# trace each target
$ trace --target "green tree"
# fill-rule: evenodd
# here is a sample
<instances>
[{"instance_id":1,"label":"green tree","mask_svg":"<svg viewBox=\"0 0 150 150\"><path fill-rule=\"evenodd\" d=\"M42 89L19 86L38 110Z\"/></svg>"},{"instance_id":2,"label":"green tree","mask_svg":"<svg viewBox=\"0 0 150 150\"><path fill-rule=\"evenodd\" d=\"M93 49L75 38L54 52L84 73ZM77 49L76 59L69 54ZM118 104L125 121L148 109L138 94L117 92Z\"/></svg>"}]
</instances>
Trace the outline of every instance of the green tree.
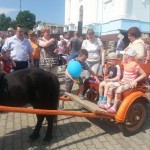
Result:
<instances>
[{"instance_id":1,"label":"green tree","mask_svg":"<svg viewBox=\"0 0 150 150\"><path fill-rule=\"evenodd\" d=\"M36 27L39 25L37 24L43 23L41 21L37 21L36 23Z\"/></svg>"},{"instance_id":2,"label":"green tree","mask_svg":"<svg viewBox=\"0 0 150 150\"><path fill-rule=\"evenodd\" d=\"M16 19L17 24L18 24L22 25L25 29L30 30L36 25L35 18L36 18L34 14L32 13L29 12L31 11L20 11L17 16Z\"/></svg>"},{"instance_id":3,"label":"green tree","mask_svg":"<svg viewBox=\"0 0 150 150\"><path fill-rule=\"evenodd\" d=\"M11 19L10 17L6 17L4 13L2 14L0 14L0 30L5 31L10 27Z\"/></svg>"},{"instance_id":4,"label":"green tree","mask_svg":"<svg viewBox=\"0 0 150 150\"><path fill-rule=\"evenodd\" d=\"M11 28L12 26L15 30L17 24L16 20L11 20L10 25Z\"/></svg>"}]
</instances>

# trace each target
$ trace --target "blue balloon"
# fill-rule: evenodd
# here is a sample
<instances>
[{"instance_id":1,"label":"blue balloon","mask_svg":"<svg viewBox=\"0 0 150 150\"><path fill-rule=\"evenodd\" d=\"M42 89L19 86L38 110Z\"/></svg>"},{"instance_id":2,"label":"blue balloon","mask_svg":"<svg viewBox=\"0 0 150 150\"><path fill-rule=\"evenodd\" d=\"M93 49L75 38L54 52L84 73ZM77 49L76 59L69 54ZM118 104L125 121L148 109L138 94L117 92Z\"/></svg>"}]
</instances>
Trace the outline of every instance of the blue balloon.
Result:
<instances>
[{"instance_id":1,"label":"blue balloon","mask_svg":"<svg viewBox=\"0 0 150 150\"><path fill-rule=\"evenodd\" d=\"M82 67L80 63L77 61L70 61L67 67L68 73L74 78L76 78L80 76L82 71Z\"/></svg>"}]
</instances>

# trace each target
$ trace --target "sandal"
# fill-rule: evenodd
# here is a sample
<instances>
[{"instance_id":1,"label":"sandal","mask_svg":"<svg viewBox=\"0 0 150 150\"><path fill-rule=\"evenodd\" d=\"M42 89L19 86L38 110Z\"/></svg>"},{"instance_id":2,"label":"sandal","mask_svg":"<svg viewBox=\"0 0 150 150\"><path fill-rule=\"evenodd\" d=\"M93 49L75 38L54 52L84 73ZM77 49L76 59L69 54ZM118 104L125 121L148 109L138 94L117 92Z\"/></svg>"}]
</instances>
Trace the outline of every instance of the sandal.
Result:
<instances>
[{"instance_id":1,"label":"sandal","mask_svg":"<svg viewBox=\"0 0 150 150\"><path fill-rule=\"evenodd\" d=\"M111 104L105 104L106 110L109 110L111 108Z\"/></svg>"},{"instance_id":2,"label":"sandal","mask_svg":"<svg viewBox=\"0 0 150 150\"><path fill-rule=\"evenodd\" d=\"M105 104L101 104L100 103L99 108L106 110L106 108Z\"/></svg>"},{"instance_id":3,"label":"sandal","mask_svg":"<svg viewBox=\"0 0 150 150\"><path fill-rule=\"evenodd\" d=\"M117 111L115 107L113 105L111 108L106 111L113 114L116 114Z\"/></svg>"},{"instance_id":4,"label":"sandal","mask_svg":"<svg viewBox=\"0 0 150 150\"><path fill-rule=\"evenodd\" d=\"M100 103L99 108L106 110L110 109L111 105L110 105L106 103L107 104L101 104Z\"/></svg>"}]
</instances>

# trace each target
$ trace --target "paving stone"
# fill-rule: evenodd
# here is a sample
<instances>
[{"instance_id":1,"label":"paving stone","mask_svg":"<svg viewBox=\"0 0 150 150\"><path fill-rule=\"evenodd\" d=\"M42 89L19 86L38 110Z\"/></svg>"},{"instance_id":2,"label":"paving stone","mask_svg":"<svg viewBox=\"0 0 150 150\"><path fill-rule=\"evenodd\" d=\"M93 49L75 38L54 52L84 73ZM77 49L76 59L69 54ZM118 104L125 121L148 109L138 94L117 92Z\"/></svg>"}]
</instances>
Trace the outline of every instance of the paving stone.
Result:
<instances>
[{"instance_id":1,"label":"paving stone","mask_svg":"<svg viewBox=\"0 0 150 150\"><path fill-rule=\"evenodd\" d=\"M85 145L81 143L77 143L77 146L79 150L87 150L88 149Z\"/></svg>"},{"instance_id":2,"label":"paving stone","mask_svg":"<svg viewBox=\"0 0 150 150\"><path fill-rule=\"evenodd\" d=\"M102 136L99 136L98 138L100 142L104 142L107 141L106 137Z\"/></svg>"},{"instance_id":3,"label":"paving stone","mask_svg":"<svg viewBox=\"0 0 150 150\"><path fill-rule=\"evenodd\" d=\"M140 145L141 150L149 150L150 148L150 146L144 145Z\"/></svg>"},{"instance_id":4,"label":"paving stone","mask_svg":"<svg viewBox=\"0 0 150 150\"><path fill-rule=\"evenodd\" d=\"M86 146L88 150L92 150L96 149L96 147L93 143L92 145L86 145Z\"/></svg>"},{"instance_id":5,"label":"paving stone","mask_svg":"<svg viewBox=\"0 0 150 150\"><path fill-rule=\"evenodd\" d=\"M115 150L124 150L124 149L121 145L117 144L113 145L112 145Z\"/></svg>"},{"instance_id":6,"label":"paving stone","mask_svg":"<svg viewBox=\"0 0 150 150\"><path fill-rule=\"evenodd\" d=\"M91 139L92 143L95 145L96 149L103 148L103 144L97 139Z\"/></svg>"},{"instance_id":7,"label":"paving stone","mask_svg":"<svg viewBox=\"0 0 150 150\"><path fill-rule=\"evenodd\" d=\"M0 137L0 150L3 150L4 148L4 143L1 139Z\"/></svg>"},{"instance_id":8,"label":"paving stone","mask_svg":"<svg viewBox=\"0 0 150 150\"><path fill-rule=\"evenodd\" d=\"M144 144L142 140L138 139L137 136L131 137L131 139L138 145L143 145Z\"/></svg>"},{"instance_id":9,"label":"paving stone","mask_svg":"<svg viewBox=\"0 0 150 150\"><path fill-rule=\"evenodd\" d=\"M108 142L109 141L112 145L117 144L117 142L112 136L108 135L106 136L105 136Z\"/></svg>"},{"instance_id":10,"label":"paving stone","mask_svg":"<svg viewBox=\"0 0 150 150\"><path fill-rule=\"evenodd\" d=\"M103 145L106 149L111 150L115 150L113 146L109 143L109 141L105 142L102 142Z\"/></svg>"},{"instance_id":11,"label":"paving stone","mask_svg":"<svg viewBox=\"0 0 150 150\"><path fill-rule=\"evenodd\" d=\"M86 145L90 145L93 144L91 139L88 139L84 141L85 146Z\"/></svg>"},{"instance_id":12,"label":"paving stone","mask_svg":"<svg viewBox=\"0 0 150 150\"><path fill-rule=\"evenodd\" d=\"M5 137L5 145L9 145L13 144L13 138L11 137Z\"/></svg>"},{"instance_id":13,"label":"paving stone","mask_svg":"<svg viewBox=\"0 0 150 150\"><path fill-rule=\"evenodd\" d=\"M140 150L141 150L141 149L138 144L137 144L133 141L131 141L127 144L131 146L129 147L131 147L137 150L137 149Z\"/></svg>"},{"instance_id":14,"label":"paving stone","mask_svg":"<svg viewBox=\"0 0 150 150\"><path fill-rule=\"evenodd\" d=\"M6 124L6 120L2 119L4 120L1 120L0 127L4 127Z\"/></svg>"},{"instance_id":15,"label":"paving stone","mask_svg":"<svg viewBox=\"0 0 150 150\"><path fill-rule=\"evenodd\" d=\"M59 150L69 150L69 148L68 147L64 147Z\"/></svg>"},{"instance_id":16,"label":"paving stone","mask_svg":"<svg viewBox=\"0 0 150 150\"><path fill-rule=\"evenodd\" d=\"M12 145L5 145L5 147L1 150L13 150L12 147Z\"/></svg>"},{"instance_id":17,"label":"paving stone","mask_svg":"<svg viewBox=\"0 0 150 150\"><path fill-rule=\"evenodd\" d=\"M74 145L71 145L68 147L70 150L77 149L77 148L76 144L72 144Z\"/></svg>"},{"instance_id":18,"label":"paving stone","mask_svg":"<svg viewBox=\"0 0 150 150\"><path fill-rule=\"evenodd\" d=\"M0 127L0 137L4 136L5 134L5 132L4 127Z\"/></svg>"}]
</instances>

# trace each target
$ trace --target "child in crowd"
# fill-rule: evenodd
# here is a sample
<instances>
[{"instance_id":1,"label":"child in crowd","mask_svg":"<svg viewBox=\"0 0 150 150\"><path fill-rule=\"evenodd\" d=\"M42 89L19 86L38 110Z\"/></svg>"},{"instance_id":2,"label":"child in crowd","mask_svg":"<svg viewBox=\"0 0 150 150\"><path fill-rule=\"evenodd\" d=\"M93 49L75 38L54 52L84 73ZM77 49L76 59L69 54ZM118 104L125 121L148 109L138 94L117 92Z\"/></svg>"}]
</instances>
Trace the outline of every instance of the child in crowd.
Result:
<instances>
[{"instance_id":1,"label":"child in crowd","mask_svg":"<svg viewBox=\"0 0 150 150\"><path fill-rule=\"evenodd\" d=\"M79 86L79 93L80 93L79 95L80 99L84 100L84 98L83 94L84 88L83 81L81 77L78 78L78 80L75 79L69 74L67 68L65 72L65 73L67 77L66 78L66 89L65 91L69 93L71 93L72 87L73 87L73 83L77 83ZM88 53L87 50L83 49L82 48L79 52L77 57L69 61L78 61L81 65L83 70L85 70L89 71L89 73L93 76L97 83L98 82L99 84L99 80L97 76L91 69L87 64L86 62L85 62L88 57ZM63 105L62 103L62 107L63 109Z\"/></svg>"},{"instance_id":2,"label":"child in crowd","mask_svg":"<svg viewBox=\"0 0 150 150\"><path fill-rule=\"evenodd\" d=\"M66 53L66 41L64 39L63 35L60 35L60 41L58 41L58 49L57 47L58 51L58 54L62 55Z\"/></svg>"},{"instance_id":3,"label":"child in crowd","mask_svg":"<svg viewBox=\"0 0 150 150\"><path fill-rule=\"evenodd\" d=\"M106 107L108 108L111 106L109 105L110 106L105 105L107 101L107 94L109 86L107 83L119 81L121 76L121 71L120 67L117 63L118 61L117 54L113 52L112 52L108 54L107 60L108 66L109 64L107 72L108 76L107 75L104 79L104 81L102 81L99 85L99 99L98 103L97 103L100 108Z\"/></svg>"},{"instance_id":4,"label":"child in crowd","mask_svg":"<svg viewBox=\"0 0 150 150\"><path fill-rule=\"evenodd\" d=\"M123 77L121 81L119 82L112 82L109 84L109 88L107 96L107 105L111 105L112 100L113 96L113 90L116 89L115 92L114 102L113 106L111 106L108 110L107 108L107 112L115 114L116 113L120 103L122 94L125 91L129 89L131 89L137 86L137 82L138 82L146 77L146 74L137 63L135 60L137 54L135 50L133 49L127 49L126 53L125 51L124 60L123 58L122 64L124 67Z\"/></svg>"},{"instance_id":5,"label":"child in crowd","mask_svg":"<svg viewBox=\"0 0 150 150\"><path fill-rule=\"evenodd\" d=\"M60 35L60 41L58 41L58 45L57 49L59 62L59 66L61 66L66 65L67 61L65 58L67 58L66 51L66 41L64 39L63 35Z\"/></svg>"},{"instance_id":6,"label":"child in crowd","mask_svg":"<svg viewBox=\"0 0 150 150\"><path fill-rule=\"evenodd\" d=\"M7 49L2 49L1 54L3 55L1 56L0 57L0 72L5 73L10 73L12 68L17 66L16 65L15 63L10 56L11 50Z\"/></svg>"},{"instance_id":7,"label":"child in crowd","mask_svg":"<svg viewBox=\"0 0 150 150\"><path fill-rule=\"evenodd\" d=\"M124 35L120 33L119 35L118 33L118 38L116 50L116 54L118 54L119 56L121 50L122 52L124 49L125 44L123 40L124 39Z\"/></svg>"}]
</instances>

